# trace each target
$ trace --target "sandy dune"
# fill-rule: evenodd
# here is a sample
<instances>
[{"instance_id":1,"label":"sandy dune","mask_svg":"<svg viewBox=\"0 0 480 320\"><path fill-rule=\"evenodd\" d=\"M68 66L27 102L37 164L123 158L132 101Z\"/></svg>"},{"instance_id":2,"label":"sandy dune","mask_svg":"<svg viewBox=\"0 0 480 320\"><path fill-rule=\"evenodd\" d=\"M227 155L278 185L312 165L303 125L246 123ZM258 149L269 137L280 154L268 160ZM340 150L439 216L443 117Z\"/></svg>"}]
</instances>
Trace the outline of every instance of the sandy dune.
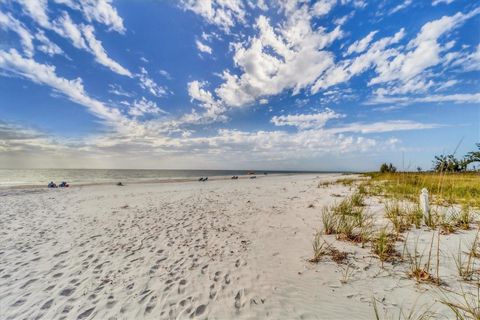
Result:
<instances>
[{"instance_id":1,"label":"sandy dune","mask_svg":"<svg viewBox=\"0 0 480 320\"><path fill-rule=\"evenodd\" d=\"M388 265L384 270L369 249L346 243L339 244L340 248L350 253L351 271L329 260L315 265L306 260L312 256L311 243L314 232L321 227L321 207L351 192L348 187L337 185L318 189L318 181L335 180L339 175L319 175L272 176L249 179L159 184L141 184L122 186L93 186L51 190L42 189L0 190L0 319L7 319L224 319L231 318L254 319L262 318L283 319L369 319L373 318L372 297L379 298L381 311L396 314L400 308L433 304L435 296L428 287L418 286L405 276L405 266ZM450 252L446 249L442 254L442 275L445 281L455 281ZM462 234L442 237L442 244L449 241L449 248L458 248L459 240L474 237L474 231ZM431 232L419 230L418 242L423 245L429 245ZM372 198L368 210L382 217L382 206ZM348 274L348 281L342 284L342 270ZM437 304L432 309L442 312L444 306Z\"/></svg>"}]
</instances>

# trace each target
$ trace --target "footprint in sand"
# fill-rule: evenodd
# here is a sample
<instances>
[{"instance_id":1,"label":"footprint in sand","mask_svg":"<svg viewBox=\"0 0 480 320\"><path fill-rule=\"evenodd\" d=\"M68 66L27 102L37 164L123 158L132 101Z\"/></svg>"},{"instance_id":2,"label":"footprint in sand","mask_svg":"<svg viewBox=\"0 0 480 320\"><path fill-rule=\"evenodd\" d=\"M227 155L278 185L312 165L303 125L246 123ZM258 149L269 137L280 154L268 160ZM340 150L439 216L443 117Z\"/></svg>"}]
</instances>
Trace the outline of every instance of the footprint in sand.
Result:
<instances>
[{"instance_id":1,"label":"footprint in sand","mask_svg":"<svg viewBox=\"0 0 480 320\"><path fill-rule=\"evenodd\" d=\"M67 296L67 297L71 295L75 290L74 288L66 288L64 289L60 292L61 297L62 296Z\"/></svg>"},{"instance_id":2,"label":"footprint in sand","mask_svg":"<svg viewBox=\"0 0 480 320\"><path fill-rule=\"evenodd\" d=\"M85 319L86 318L94 311L95 307L91 307L93 308L88 309L80 314L78 315L77 320Z\"/></svg>"},{"instance_id":3,"label":"footprint in sand","mask_svg":"<svg viewBox=\"0 0 480 320\"><path fill-rule=\"evenodd\" d=\"M156 306L156 302L157 296L152 296L149 301L149 302L146 307L145 310L145 314L149 314L155 307Z\"/></svg>"},{"instance_id":4,"label":"footprint in sand","mask_svg":"<svg viewBox=\"0 0 480 320\"><path fill-rule=\"evenodd\" d=\"M185 292L187 281L185 279L181 279L179 282L178 288L178 292L179 294L183 294Z\"/></svg>"},{"instance_id":5,"label":"footprint in sand","mask_svg":"<svg viewBox=\"0 0 480 320\"><path fill-rule=\"evenodd\" d=\"M42 305L41 310L45 310L50 308L53 303L53 301L55 300L51 299L49 300Z\"/></svg>"},{"instance_id":6,"label":"footprint in sand","mask_svg":"<svg viewBox=\"0 0 480 320\"><path fill-rule=\"evenodd\" d=\"M245 289L240 289L237 293L235 297L235 304L234 302L235 308L239 309L243 307L245 303Z\"/></svg>"},{"instance_id":7,"label":"footprint in sand","mask_svg":"<svg viewBox=\"0 0 480 320\"><path fill-rule=\"evenodd\" d=\"M192 315L196 316L197 317L202 315L205 311L207 307L207 306L203 304L201 305L200 305L196 308L194 313Z\"/></svg>"},{"instance_id":8,"label":"footprint in sand","mask_svg":"<svg viewBox=\"0 0 480 320\"><path fill-rule=\"evenodd\" d=\"M216 282L218 282L218 281L220 278L222 274L222 273L221 271L217 271L216 273L215 271L214 279L212 279Z\"/></svg>"}]
</instances>

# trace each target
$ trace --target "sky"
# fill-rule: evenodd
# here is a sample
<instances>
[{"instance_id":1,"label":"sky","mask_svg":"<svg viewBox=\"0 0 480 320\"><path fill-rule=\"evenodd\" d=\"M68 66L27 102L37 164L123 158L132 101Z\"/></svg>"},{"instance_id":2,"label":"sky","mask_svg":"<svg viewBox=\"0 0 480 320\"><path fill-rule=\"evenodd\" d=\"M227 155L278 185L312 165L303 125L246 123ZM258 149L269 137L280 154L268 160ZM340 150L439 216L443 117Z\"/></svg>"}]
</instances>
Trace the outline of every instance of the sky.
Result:
<instances>
[{"instance_id":1,"label":"sky","mask_svg":"<svg viewBox=\"0 0 480 320\"><path fill-rule=\"evenodd\" d=\"M471 151L480 140L480 4L470 0L371 0L257 0L137 0L0 0L0 168L90 168L340 170L375 170L384 162L392 162L401 170L431 169L434 155L454 152L459 156Z\"/></svg>"}]
</instances>

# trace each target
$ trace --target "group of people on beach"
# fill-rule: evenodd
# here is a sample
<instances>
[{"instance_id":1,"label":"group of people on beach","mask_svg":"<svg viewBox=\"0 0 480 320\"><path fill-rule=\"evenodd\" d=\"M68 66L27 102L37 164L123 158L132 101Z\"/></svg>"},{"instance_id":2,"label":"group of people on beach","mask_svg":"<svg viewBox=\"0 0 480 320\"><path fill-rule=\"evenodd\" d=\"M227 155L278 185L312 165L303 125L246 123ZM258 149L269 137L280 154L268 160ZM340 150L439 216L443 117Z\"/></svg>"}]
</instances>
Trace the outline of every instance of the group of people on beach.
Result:
<instances>
[{"instance_id":1,"label":"group of people on beach","mask_svg":"<svg viewBox=\"0 0 480 320\"><path fill-rule=\"evenodd\" d=\"M69 184L67 182L63 181L58 185L56 184L52 181L46 186L49 188L54 188L61 187L59 188L69 187Z\"/></svg>"}]
</instances>

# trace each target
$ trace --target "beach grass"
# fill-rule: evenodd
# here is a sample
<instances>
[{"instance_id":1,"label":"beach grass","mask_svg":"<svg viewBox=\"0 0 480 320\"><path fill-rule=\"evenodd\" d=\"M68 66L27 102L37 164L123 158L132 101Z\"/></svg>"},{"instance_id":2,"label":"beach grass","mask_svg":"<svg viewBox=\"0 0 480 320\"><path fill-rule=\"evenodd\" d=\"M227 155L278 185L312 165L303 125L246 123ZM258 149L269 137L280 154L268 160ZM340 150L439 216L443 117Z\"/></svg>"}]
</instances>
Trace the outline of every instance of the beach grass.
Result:
<instances>
[{"instance_id":1,"label":"beach grass","mask_svg":"<svg viewBox=\"0 0 480 320\"><path fill-rule=\"evenodd\" d=\"M422 188L426 188L431 196L433 204L446 205L457 204L480 208L480 173L476 172L452 173L443 173L425 172L415 173L411 172L381 173L376 172L374 173L365 173L364 175L371 178L360 184L362 194L391 197L398 199L406 199L417 202Z\"/></svg>"}]
</instances>

